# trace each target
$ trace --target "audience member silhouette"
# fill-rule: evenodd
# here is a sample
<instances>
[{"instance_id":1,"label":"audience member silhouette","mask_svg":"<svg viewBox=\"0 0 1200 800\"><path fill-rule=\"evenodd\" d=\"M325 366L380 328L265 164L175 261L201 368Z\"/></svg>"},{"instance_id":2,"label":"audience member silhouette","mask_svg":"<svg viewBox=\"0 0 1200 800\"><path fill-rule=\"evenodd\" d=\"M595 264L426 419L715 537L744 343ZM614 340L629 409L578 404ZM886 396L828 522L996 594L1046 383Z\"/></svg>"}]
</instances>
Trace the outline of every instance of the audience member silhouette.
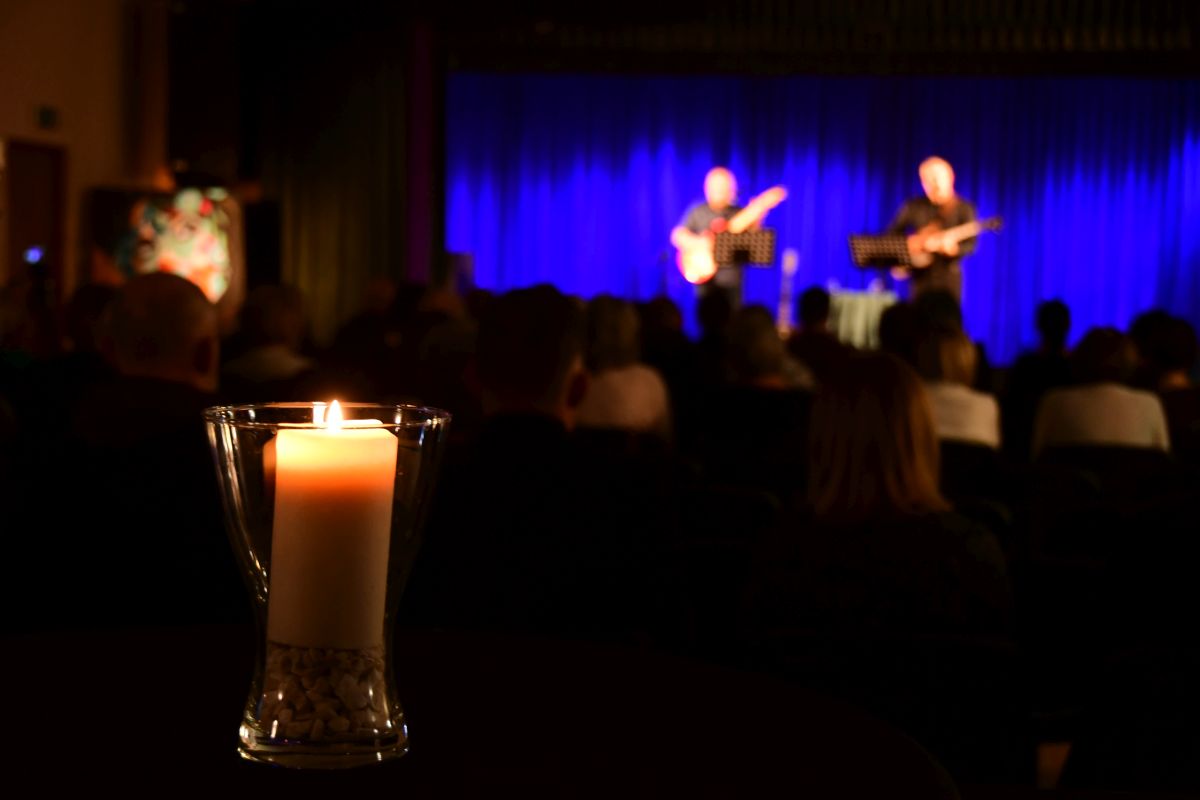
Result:
<instances>
[{"instance_id":1,"label":"audience member silhouette","mask_svg":"<svg viewBox=\"0 0 1200 800\"><path fill-rule=\"evenodd\" d=\"M727 377L725 367L726 345L728 330L734 314L734 306L727 294L722 292L709 292L702 295L697 303L697 317L700 329L700 334L697 344L699 359L701 380L708 385L716 385L725 381Z\"/></svg>"},{"instance_id":2,"label":"audience member silhouette","mask_svg":"<svg viewBox=\"0 0 1200 800\"><path fill-rule=\"evenodd\" d=\"M917 345L926 337L955 332L965 332L962 309L957 297L949 291L939 289L922 293L911 302L915 321ZM993 377L991 365L982 343L974 342L976 352L973 388L988 392L992 391Z\"/></svg>"},{"instance_id":3,"label":"audience member silhouette","mask_svg":"<svg viewBox=\"0 0 1200 800\"><path fill-rule=\"evenodd\" d=\"M577 411L578 424L584 427L627 430L632 432L654 434L667 441L672 435L671 407L667 387L661 375L654 369L640 362L640 325L636 311L631 303L605 294L591 300L586 310L587 344L586 361L591 376L587 390Z\"/></svg>"},{"instance_id":4,"label":"audience member silhouette","mask_svg":"<svg viewBox=\"0 0 1200 800\"><path fill-rule=\"evenodd\" d=\"M936 293L888 309L879 323L883 353L853 353L828 332L829 294L815 287L800 297L800 330L784 344L765 308L750 306L736 313L719 292L701 302L702 343L687 340L677 308L661 297L638 309L623 300L600 296L585 308L549 286L461 298L440 278L437 290L378 284L364 314L346 327L330 355L346 374L371 375L371 393L450 406L459 436L448 454L426 536L400 615L410 623L639 641L663 623L678 626L680 556L729 534L703 573L728 608L713 657L760 656L786 638L809 664L833 653L838 670L862 653L879 657L846 673L866 687L861 701L896 722L912 721L896 708L932 708L946 701L917 680L922 669L959 692L947 663L973 680L987 670L976 660L937 662L945 642L1004 639L1014 628L1008 569L995 535L952 508L939 474L939 441L998 445L995 401L971 388L980 354L963 330L961 307ZM217 313L194 285L166 273L140 276L120 289L81 286L66 309L65 355L47 361L21 286L0 297L0 501L17 536L2 581L9 604L44 593L45 576L20 565L50 563L59 590L21 619L29 627L245 621L250 611L226 535L201 411L223 395L238 400L284 399L320 371L300 343L305 321L295 293L277 286L254 291L245 308L246 349L229 364L218 388ZM1119 535L1133 519L1141 535L1114 539L1103 597L1089 598L1125 611L1107 618L1136 658L1110 674L1113 702L1092 707L1069 773L1076 784L1193 788L1195 740L1186 717L1194 708L1194 638L1187 627L1198 603L1186 566L1195 562L1189 524L1195 486L1149 494L1141 482L1118 475L1131 511L1112 525ZM1038 306L1039 347L1013 365L1004 398L1005 450L1028 455L1063 445L1121 445L1200 457L1200 391L1190 383L1198 346L1191 325L1157 310L1138 317L1128 340L1112 328L1092 330L1068 358L1069 312L1060 301ZM674 394L682 459L669 465L598 447L578 430L593 424L668 433L666 378ZM907 730L955 768L960 755L919 725ZM693 508L716 521L690 541L675 516ZM964 742L979 734L966 715L962 725L927 716ZM1037 597L1049 620L1069 588ZM819 389L810 395L793 361L810 366ZM1142 689L1152 682L1160 688L1149 708ZM637 363L639 344L659 373ZM950 699L977 710L968 692ZM686 648L686 634L662 639Z\"/></svg>"},{"instance_id":5,"label":"audience member silhouette","mask_svg":"<svg viewBox=\"0 0 1200 800\"><path fill-rule=\"evenodd\" d=\"M1195 329L1185 319L1173 318L1164 328L1159 345L1155 348L1154 357L1158 378L1156 388L1167 419L1172 450L1176 455L1193 465L1200 465L1200 387L1191 381L1191 372L1196 366L1198 349Z\"/></svg>"},{"instance_id":6,"label":"audience member silhouette","mask_svg":"<svg viewBox=\"0 0 1200 800\"><path fill-rule=\"evenodd\" d=\"M677 416L682 396L686 397L695 393L698 376L697 354L694 345L685 332L682 311L673 301L663 295L637 306L641 322L642 344L642 359L647 365L656 369L666 382L673 407L674 416Z\"/></svg>"},{"instance_id":7,"label":"audience member silhouette","mask_svg":"<svg viewBox=\"0 0 1200 800\"><path fill-rule=\"evenodd\" d=\"M918 376L900 360L885 354L855 355L845 373L818 394L813 405L809 449L808 507L789 520L764 550L755 589L760 625L809 628L843 632L993 634L1010 630L1011 594L1002 551L991 533L953 512L938 490L938 445L930 406Z\"/></svg>"},{"instance_id":8,"label":"audience member silhouette","mask_svg":"<svg viewBox=\"0 0 1200 800\"><path fill-rule=\"evenodd\" d=\"M362 309L339 329L332 344L326 354L327 368L361 385L369 396L385 399L390 397L387 384L393 377L388 374L398 361L397 351L403 344L403 325L415 307L423 288L414 291L399 286L389 278L377 277L369 281L364 291ZM412 296L411 307L402 312L402 297Z\"/></svg>"},{"instance_id":9,"label":"audience member silhouette","mask_svg":"<svg viewBox=\"0 0 1200 800\"><path fill-rule=\"evenodd\" d=\"M829 293L824 288L813 286L801 293L797 304L799 327L788 340L787 348L792 357L811 371L818 383L828 380L842 367L853 349L839 341L829 328L831 300Z\"/></svg>"},{"instance_id":10,"label":"audience member silhouette","mask_svg":"<svg viewBox=\"0 0 1200 800\"><path fill-rule=\"evenodd\" d=\"M1042 398L1049 390L1070 384L1071 374L1068 359L1067 339L1070 327L1070 313L1066 304L1059 300L1050 300L1038 304L1035 322L1039 337L1039 343L1036 349L1021 355L1010 370L1002 402L1002 420L1004 427L1004 450L1017 461L1027 461L1037 408Z\"/></svg>"},{"instance_id":11,"label":"audience member silhouette","mask_svg":"<svg viewBox=\"0 0 1200 800\"><path fill-rule=\"evenodd\" d=\"M454 439L474 435L482 421L477 387L472 386L470 372L478 337L476 319L468 313L466 303L454 287L453 273L451 272L426 292L419 303L416 315L405 329L404 345L401 349L401 368L409 372L411 380L405 383L422 403L448 409L454 414L455 423L451 434Z\"/></svg>"},{"instance_id":12,"label":"audience member silhouette","mask_svg":"<svg viewBox=\"0 0 1200 800\"><path fill-rule=\"evenodd\" d=\"M754 304L743 307L736 312L730 324L726 351L727 373L734 384L764 389L811 388L814 382L811 371L790 357L770 313L765 306Z\"/></svg>"},{"instance_id":13,"label":"audience member silhouette","mask_svg":"<svg viewBox=\"0 0 1200 800\"><path fill-rule=\"evenodd\" d=\"M304 384L316 371L316 362L301 353L306 331L306 319L302 295L295 287L269 285L257 287L249 293L240 315L240 332L246 349L222 367L222 383L226 397L232 402L239 403L285 400L292 401L312 400L306 394Z\"/></svg>"},{"instance_id":14,"label":"audience member silhouette","mask_svg":"<svg viewBox=\"0 0 1200 800\"><path fill-rule=\"evenodd\" d=\"M974 383L977 349L962 331L946 330L928 333L918 345L918 370L925 383L925 388L931 404L936 433L939 439L973 443L995 448L1000 446L999 409L994 397L971 388Z\"/></svg>"},{"instance_id":15,"label":"audience member silhouette","mask_svg":"<svg viewBox=\"0 0 1200 800\"><path fill-rule=\"evenodd\" d=\"M931 411L919 378L907 365L889 354L856 355L841 376L824 387L814 400L811 429L808 505L787 515L757 553L747 596L749 646L767 668L854 701L901 726L962 777L1018 779L1031 759L1011 670L1012 596L1005 559L993 534L954 512L938 490L938 446Z\"/></svg>"},{"instance_id":16,"label":"audience member silhouette","mask_svg":"<svg viewBox=\"0 0 1200 800\"><path fill-rule=\"evenodd\" d=\"M113 370L102 352L103 328L111 305L117 294L116 287L97 284L84 284L76 289L67 303L64 313L65 330L62 345L62 352L54 357L32 363L23 375L22 389L17 398L18 413L28 428L49 431L61 430L62 422L71 406L88 386L109 376Z\"/></svg>"},{"instance_id":17,"label":"audience member silhouette","mask_svg":"<svg viewBox=\"0 0 1200 800\"><path fill-rule=\"evenodd\" d=\"M170 273L155 273L136 277L123 286L112 306L108 329L109 348L119 375L85 390L75 407L73 432L43 501L62 538L41 543L56 552L53 560L69 564L64 597L70 602L56 622L67 625L215 621L245 618L249 611L222 521L216 479L202 418L202 409L213 404L217 387L218 339L216 310L196 285ZM62 502L61 492L69 492L69 502Z\"/></svg>"},{"instance_id":18,"label":"audience member silhouette","mask_svg":"<svg viewBox=\"0 0 1200 800\"><path fill-rule=\"evenodd\" d=\"M5 368L25 367L35 359L50 357L58 351L59 342L55 328L52 310L46 304L48 294L44 282L19 277L0 288L0 376Z\"/></svg>"},{"instance_id":19,"label":"audience member silhouette","mask_svg":"<svg viewBox=\"0 0 1200 800\"><path fill-rule=\"evenodd\" d=\"M916 369L917 350L920 334L917 315L911 303L897 302L885 308L880 317L879 324L879 332L880 350L896 357Z\"/></svg>"},{"instance_id":20,"label":"audience member silhouette","mask_svg":"<svg viewBox=\"0 0 1200 800\"><path fill-rule=\"evenodd\" d=\"M700 410L690 435L693 447L708 480L720 484L767 489L782 498L803 490L807 460L805 455L811 393L803 387L811 383L811 378L790 359L769 312L762 306L751 305L739 309L728 329L726 348L728 384L705 391L697 406Z\"/></svg>"},{"instance_id":21,"label":"audience member silhouette","mask_svg":"<svg viewBox=\"0 0 1200 800\"><path fill-rule=\"evenodd\" d=\"M649 575L654 568L656 543L671 529L660 488L626 460L579 448L570 435L586 386L584 313L577 303L547 285L509 292L493 301L480 324L477 367L486 421L473 446L450 452L427 533L402 610L408 620L418 623L539 632L544 634L624 637L648 618Z\"/></svg>"},{"instance_id":22,"label":"audience member silhouette","mask_svg":"<svg viewBox=\"0 0 1200 800\"><path fill-rule=\"evenodd\" d=\"M1127 387L1137 365L1136 352L1130 340L1114 328L1094 328L1084 337L1070 357L1074 385L1049 391L1042 400L1035 421L1031 450L1035 457L1047 447L1074 445L1109 445L1169 450L1169 438L1162 406L1156 395Z\"/></svg>"},{"instance_id":23,"label":"audience member silhouette","mask_svg":"<svg viewBox=\"0 0 1200 800\"><path fill-rule=\"evenodd\" d=\"M1136 364L1132 373L1126 380L1133 387L1156 392L1162 368L1159 355L1165 332L1169 329L1173 317L1164 309L1151 309L1136 315L1129 327L1128 338L1132 343L1136 359Z\"/></svg>"}]
</instances>

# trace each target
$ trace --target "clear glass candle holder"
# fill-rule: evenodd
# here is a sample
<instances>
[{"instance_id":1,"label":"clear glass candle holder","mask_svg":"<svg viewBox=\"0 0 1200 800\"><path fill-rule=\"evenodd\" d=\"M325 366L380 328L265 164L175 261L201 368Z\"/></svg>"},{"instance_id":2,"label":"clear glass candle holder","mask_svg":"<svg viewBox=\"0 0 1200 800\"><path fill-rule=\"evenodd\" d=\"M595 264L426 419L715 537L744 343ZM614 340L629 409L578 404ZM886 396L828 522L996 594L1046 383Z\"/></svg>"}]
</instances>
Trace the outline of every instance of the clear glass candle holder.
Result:
<instances>
[{"instance_id":1,"label":"clear glass candle holder","mask_svg":"<svg viewBox=\"0 0 1200 800\"><path fill-rule=\"evenodd\" d=\"M258 632L259 651L240 730L240 753L246 759L292 767L335 768L358 766L403 756L408 739L404 715L396 694L390 654L391 637L399 601L417 550L451 416L438 409L399 405L278 403L209 408L204 415L220 481L229 535L250 591Z\"/></svg>"}]
</instances>

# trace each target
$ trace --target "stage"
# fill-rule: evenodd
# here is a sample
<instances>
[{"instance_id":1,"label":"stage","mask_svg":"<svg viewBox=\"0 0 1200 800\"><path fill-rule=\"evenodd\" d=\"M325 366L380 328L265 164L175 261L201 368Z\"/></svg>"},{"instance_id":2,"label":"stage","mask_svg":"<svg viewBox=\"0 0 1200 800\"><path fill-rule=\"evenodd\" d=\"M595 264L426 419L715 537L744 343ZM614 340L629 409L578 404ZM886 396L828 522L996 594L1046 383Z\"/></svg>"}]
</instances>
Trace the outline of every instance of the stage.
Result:
<instances>
[{"instance_id":1,"label":"stage","mask_svg":"<svg viewBox=\"0 0 1200 800\"><path fill-rule=\"evenodd\" d=\"M1033 310L1042 299L1061 298L1073 311L1072 341L1096 324L1125 327L1136 314L1156 306L1200 324L1200 81L1158 79L1076 78L793 77L777 78L453 74L446 100L446 250L473 254L476 284L497 291L546 281L584 298L607 292L636 300L666 294L691 318L696 292L679 274L668 235L688 207L701 198L704 174L717 163L736 173L743 200L777 183L788 187L788 198L765 219L784 247L799 251L796 293L811 285L862 291L882 273L852 266L848 235L881 232L904 201L922 192L916 166L937 153L955 166L958 190L983 216L1003 217L1003 231L982 234L975 252L962 263L965 325L999 363L1010 360L1033 341ZM777 308L781 273L777 267L746 270L744 300Z\"/></svg>"}]
</instances>

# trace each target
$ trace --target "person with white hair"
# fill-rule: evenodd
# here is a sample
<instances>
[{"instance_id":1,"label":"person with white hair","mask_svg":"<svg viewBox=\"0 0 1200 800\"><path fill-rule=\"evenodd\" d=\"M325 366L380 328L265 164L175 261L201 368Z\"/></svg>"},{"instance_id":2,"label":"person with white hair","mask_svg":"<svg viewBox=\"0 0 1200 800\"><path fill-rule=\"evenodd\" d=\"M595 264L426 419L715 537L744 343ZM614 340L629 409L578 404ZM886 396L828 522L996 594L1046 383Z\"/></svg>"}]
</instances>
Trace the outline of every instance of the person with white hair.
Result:
<instances>
[{"instance_id":1,"label":"person with white hair","mask_svg":"<svg viewBox=\"0 0 1200 800\"><path fill-rule=\"evenodd\" d=\"M928 266L910 271L912 297L937 289L948 290L961 300L962 278L960 265L963 257L975 251L976 237L959 240L951 236L943 236L942 232L976 221L975 206L956 193L954 168L942 157L932 156L922 161L918 169L923 194L907 201L897 212L887 230L890 234L909 234L911 247L915 246L932 258Z\"/></svg>"}]
</instances>

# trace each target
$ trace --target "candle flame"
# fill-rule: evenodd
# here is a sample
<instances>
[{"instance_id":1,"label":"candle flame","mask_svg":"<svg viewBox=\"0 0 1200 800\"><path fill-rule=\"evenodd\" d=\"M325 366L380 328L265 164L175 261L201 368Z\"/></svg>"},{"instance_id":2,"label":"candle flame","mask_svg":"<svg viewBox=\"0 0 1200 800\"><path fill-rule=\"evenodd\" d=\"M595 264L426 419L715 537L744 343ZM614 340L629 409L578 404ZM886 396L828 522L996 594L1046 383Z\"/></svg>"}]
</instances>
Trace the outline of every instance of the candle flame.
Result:
<instances>
[{"instance_id":1,"label":"candle flame","mask_svg":"<svg viewBox=\"0 0 1200 800\"><path fill-rule=\"evenodd\" d=\"M343 427L344 421L344 416L338 401L334 399L331 403L319 402L313 402L313 424L317 427L327 427L337 431Z\"/></svg>"}]
</instances>

